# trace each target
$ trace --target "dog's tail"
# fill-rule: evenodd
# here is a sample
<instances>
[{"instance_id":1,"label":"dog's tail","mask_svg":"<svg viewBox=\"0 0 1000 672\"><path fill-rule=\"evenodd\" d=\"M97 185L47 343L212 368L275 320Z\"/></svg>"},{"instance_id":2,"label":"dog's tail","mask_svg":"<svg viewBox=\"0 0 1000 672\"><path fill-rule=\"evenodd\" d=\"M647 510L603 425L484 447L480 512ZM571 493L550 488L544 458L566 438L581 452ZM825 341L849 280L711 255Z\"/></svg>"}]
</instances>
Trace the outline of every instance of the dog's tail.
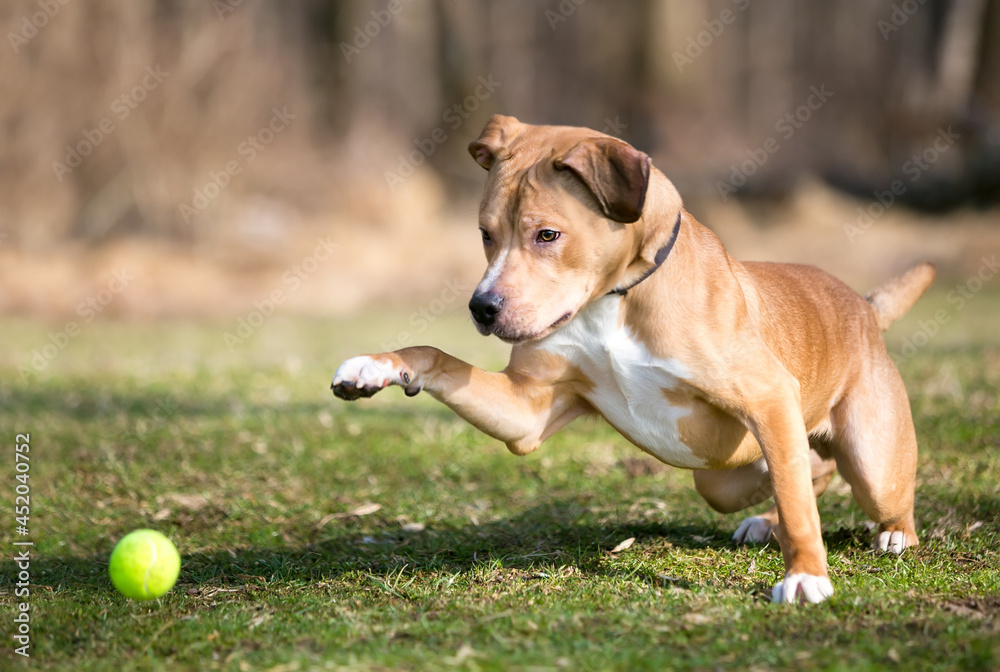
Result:
<instances>
[{"instance_id":1,"label":"dog's tail","mask_svg":"<svg viewBox=\"0 0 1000 672\"><path fill-rule=\"evenodd\" d=\"M936 267L927 261L910 269L905 273L890 280L870 292L865 298L873 306L879 328L884 331L894 322L910 309L913 305L932 283L936 275Z\"/></svg>"}]
</instances>

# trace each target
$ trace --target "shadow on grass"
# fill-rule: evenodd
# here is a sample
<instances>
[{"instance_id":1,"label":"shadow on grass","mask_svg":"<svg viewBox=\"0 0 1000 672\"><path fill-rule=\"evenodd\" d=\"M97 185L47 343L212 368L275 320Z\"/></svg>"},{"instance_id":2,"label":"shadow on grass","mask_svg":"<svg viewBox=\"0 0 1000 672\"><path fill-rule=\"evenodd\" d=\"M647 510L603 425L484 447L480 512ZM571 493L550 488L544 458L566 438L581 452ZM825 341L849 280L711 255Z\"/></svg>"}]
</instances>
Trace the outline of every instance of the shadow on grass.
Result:
<instances>
[{"instance_id":1,"label":"shadow on grass","mask_svg":"<svg viewBox=\"0 0 1000 672\"><path fill-rule=\"evenodd\" d=\"M406 531L393 523L364 520L345 523L341 531L325 527L311 532L313 539L282 546L223 549L185 554L182 559L181 586L235 587L251 583L328 581L359 573L382 575L402 569L442 574L469 573L485 567L534 572L572 565L587 575L620 574L605 562L611 549L625 538L634 537L641 543L651 544L654 553L670 553L672 548L700 549L732 546L727 537L706 524L677 523L606 524L579 520L587 511L582 499L551 501L527 510L516 517L475 525L434 525L420 531ZM31 561L31 584L54 589L110 590L106 554L62 557L36 556ZM0 587L9 591L18 568L6 559L0 563Z\"/></svg>"},{"instance_id":2,"label":"shadow on grass","mask_svg":"<svg viewBox=\"0 0 1000 672\"><path fill-rule=\"evenodd\" d=\"M302 532L303 542L267 547L234 548L184 554L180 588L231 588L275 583L324 582L346 578L355 582L359 574L383 576L403 569L441 575L471 574L483 569L534 574L569 565L590 576L630 575L656 580L654 568L632 570L608 561L610 548L632 536L653 556L709 549L736 552L727 532L705 523L684 522L621 524L586 521L588 508L583 497L551 501L528 509L518 516L477 525L434 525L420 531L407 531L390 522L371 519L342 521L340 530L327 527ZM35 556L31 562L31 583L46 590L110 590L106 555L58 557ZM871 540L863 529L842 528L823 535L830 553L847 553L866 549ZM0 587L9 595L18 572L15 564L6 559L0 563ZM767 552L780 557L778 546L772 543ZM673 585L687 588L690 584L682 579Z\"/></svg>"},{"instance_id":3,"label":"shadow on grass","mask_svg":"<svg viewBox=\"0 0 1000 672\"><path fill-rule=\"evenodd\" d=\"M341 531L327 527L304 533L303 542L269 547L232 548L183 555L180 589L260 587L272 583L309 583L359 579L358 575L384 576L402 570L448 575L500 570L531 575L569 565L590 576L644 576L651 581L658 581L653 568L633 570L608 562L610 548L632 536L648 551L655 555L709 549L736 552L728 534L707 524L685 522L621 524L586 521L588 508L583 497L551 501L528 509L518 516L477 525L435 525L420 531L407 531L390 522L365 519L343 522ZM106 555L31 558L31 585L46 590L111 590ZM867 550L871 537L862 528L843 528L823 534L829 553L847 553ZM11 595L18 571L14 562L0 561L0 591ZM997 501L969 502L975 509L996 510ZM684 589L692 584L682 579L673 584ZM768 552L780 557L778 546L772 543Z\"/></svg>"}]
</instances>

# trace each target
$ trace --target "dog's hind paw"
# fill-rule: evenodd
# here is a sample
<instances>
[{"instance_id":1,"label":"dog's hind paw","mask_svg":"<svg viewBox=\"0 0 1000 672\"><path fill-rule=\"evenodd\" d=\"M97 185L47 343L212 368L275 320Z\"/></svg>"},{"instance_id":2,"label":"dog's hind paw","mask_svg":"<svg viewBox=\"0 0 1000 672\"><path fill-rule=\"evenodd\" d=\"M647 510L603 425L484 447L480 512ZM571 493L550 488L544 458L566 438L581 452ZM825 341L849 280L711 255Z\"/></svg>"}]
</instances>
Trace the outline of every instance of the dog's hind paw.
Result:
<instances>
[{"instance_id":1,"label":"dog's hind paw","mask_svg":"<svg viewBox=\"0 0 1000 672\"><path fill-rule=\"evenodd\" d=\"M789 604L804 603L819 603L833 595L834 591L830 580L826 577L801 573L787 574L784 580L775 585L772 591L772 603L778 604L783 603Z\"/></svg>"},{"instance_id":2,"label":"dog's hind paw","mask_svg":"<svg viewBox=\"0 0 1000 672\"><path fill-rule=\"evenodd\" d=\"M732 537L733 541L738 544L748 544L767 543L771 538L774 533L775 524L767 518L759 516L754 516L746 518L742 521Z\"/></svg>"}]
</instances>

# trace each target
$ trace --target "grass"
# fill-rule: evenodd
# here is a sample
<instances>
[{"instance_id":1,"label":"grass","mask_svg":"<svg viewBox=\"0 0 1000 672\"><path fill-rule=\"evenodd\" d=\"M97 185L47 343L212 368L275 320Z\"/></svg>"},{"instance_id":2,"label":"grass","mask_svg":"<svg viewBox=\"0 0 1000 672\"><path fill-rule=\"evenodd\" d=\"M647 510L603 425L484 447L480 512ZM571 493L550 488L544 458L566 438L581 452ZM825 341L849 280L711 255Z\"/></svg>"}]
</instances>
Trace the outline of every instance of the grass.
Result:
<instances>
[{"instance_id":1,"label":"grass","mask_svg":"<svg viewBox=\"0 0 1000 672\"><path fill-rule=\"evenodd\" d=\"M839 478L819 503L836 595L827 604L787 609L767 603L783 568L777 546L735 548L728 539L741 517L716 515L695 495L689 473L659 466L598 421L577 421L527 458L517 458L423 396L409 400L398 389L352 405L333 399L327 388L335 364L407 329L404 318L385 316L357 321L272 320L232 353L221 340L231 324L94 322L43 371L24 381L17 370L58 325L6 318L0 348L0 427L6 464L13 465L14 434L31 432L31 667L38 669L353 670L844 669L1000 669L1000 348L988 331L953 339L947 333L972 312L955 320L904 366L921 446L917 513L922 545L897 558L872 554L866 520ZM184 557L181 577L173 592L153 603L133 603L115 592L106 574L108 554L122 534L139 527L159 528L174 540ZM455 316L444 316L416 338L492 367L502 366L504 351ZM13 514L1 531L0 598L5 632L12 632L14 608ZM0 668L27 668L6 637ZM5 500L13 504L13 469L5 469ZM917 329L917 317L895 336L900 339ZM619 553L611 550L630 537L635 544Z\"/></svg>"}]
</instances>

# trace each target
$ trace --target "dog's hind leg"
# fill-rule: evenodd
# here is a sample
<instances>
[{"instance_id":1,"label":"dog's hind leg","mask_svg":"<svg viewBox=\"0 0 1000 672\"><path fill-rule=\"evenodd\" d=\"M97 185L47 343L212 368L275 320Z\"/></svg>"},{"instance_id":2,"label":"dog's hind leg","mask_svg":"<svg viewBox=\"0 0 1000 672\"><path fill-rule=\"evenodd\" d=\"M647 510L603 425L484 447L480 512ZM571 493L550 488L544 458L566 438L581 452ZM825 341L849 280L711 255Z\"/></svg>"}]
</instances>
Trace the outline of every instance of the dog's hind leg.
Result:
<instances>
[{"instance_id":1,"label":"dog's hind leg","mask_svg":"<svg viewBox=\"0 0 1000 672\"><path fill-rule=\"evenodd\" d=\"M878 550L900 554L906 547L918 544L913 515L917 451L915 434L910 409L903 382L888 356L884 354L882 360L874 362L831 413L834 433L832 452L842 476L851 484L854 498L867 515L878 524L874 545Z\"/></svg>"}]
</instances>

